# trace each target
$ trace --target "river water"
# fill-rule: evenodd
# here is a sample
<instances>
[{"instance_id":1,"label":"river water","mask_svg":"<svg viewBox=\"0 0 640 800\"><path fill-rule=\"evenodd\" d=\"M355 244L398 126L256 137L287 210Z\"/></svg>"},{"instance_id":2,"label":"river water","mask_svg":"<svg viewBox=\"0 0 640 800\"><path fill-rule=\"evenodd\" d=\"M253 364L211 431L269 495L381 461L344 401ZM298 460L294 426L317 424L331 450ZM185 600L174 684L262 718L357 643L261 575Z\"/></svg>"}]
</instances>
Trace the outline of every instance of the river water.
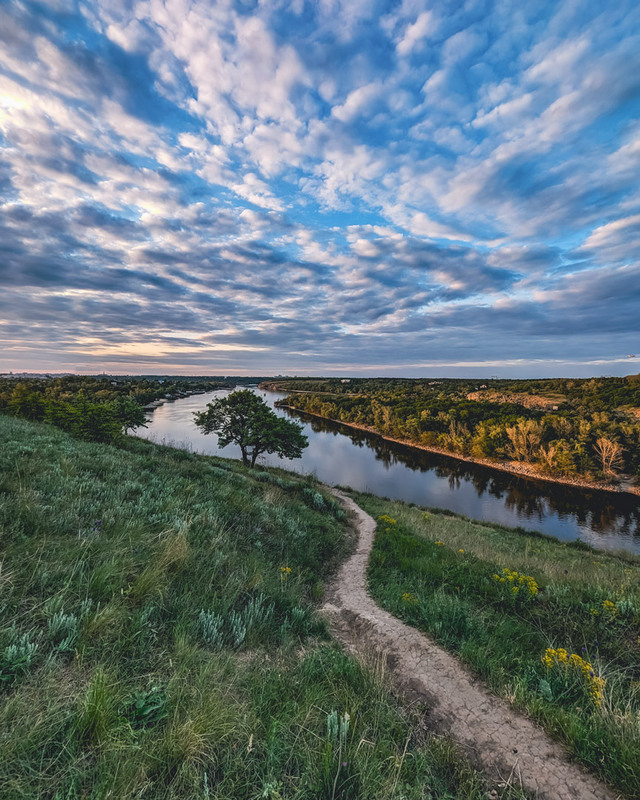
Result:
<instances>
[{"instance_id":1,"label":"river water","mask_svg":"<svg viewBox=\"0 0 640 800\"><path fill-rule=\"evenodd\" d=\"M621 549L640 554L640 498L628 494L594 491L527 479L489 468L387 442L380 437L302 414L276 409L279 415L294 418L303 425L309 444L300 459L288 460L272 455L259 456L258 463L281 467L301 473L311 473L328 485L345 485L382 496L454 511L476 519L543 532L566 541L580 539L598 548ZM204 436L193 424L193 412L202 410L211 399L225 394L227 389L165 403L150 414L148 428L136 430L136 435L161 443L190 449L196 452L240 459L239 448L232 444L220 451L215 434ZM274 402L287 396L274 392L263 392L253 388L273 409Z\"/></svg>"}]
</instances>

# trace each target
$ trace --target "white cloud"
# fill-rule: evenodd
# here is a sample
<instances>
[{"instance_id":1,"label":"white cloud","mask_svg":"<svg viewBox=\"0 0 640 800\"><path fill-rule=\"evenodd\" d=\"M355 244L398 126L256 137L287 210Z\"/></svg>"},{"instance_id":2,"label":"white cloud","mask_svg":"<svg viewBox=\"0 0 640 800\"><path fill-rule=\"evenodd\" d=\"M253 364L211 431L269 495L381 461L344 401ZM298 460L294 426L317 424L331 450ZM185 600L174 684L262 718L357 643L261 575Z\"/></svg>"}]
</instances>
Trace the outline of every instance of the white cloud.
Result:
<instances>
[{"instance_id":1,"label":"white cloud","mask_svg":"<svg viewBox=\"0 0 640 800\"><path fill-rule=\"evenodd\" d=\"M595 228L582 244L581 249L593 251L600 263L637 263L640 258L640 213L628 217L619 219Z\"/></svg>"},{"instance_id":2,"label":"white cloud","mask_svg":"<svg viewBox=\"0 0 640 800\"><path fill-rule=\"evenodd\" d=\"M496 124L506 127L515 122L531 107L533 100L533 93L527 93L495 106L489 112L481 112L477 115L472 124L476 127L481 127Z\"/></svg>"},{"instance_id":3,"label":"white cloud","mask_svg":"<svg viewBox=\"0 0 640 800\"><path fill-rule=\"evenodd\" d=\"M332 116L343 122L347 123L352 121L357 117L363 114L382 94L382 85L378 80L352 90L342 105L335 105L332 110Z\"/></svg>"},{"instance_id":4,"label":"white cloud","mask_svg":"<svg viewBox=\"0 0 640 800\"><path fill-rule=\"evenodd\" d=\"M359 238L352 243L351 248L357 255L370 258L377 257L380 253L380 251L373 242L367 239Z\"/></svg>"},{"instance_id":5,"label":"white cloud","mask_svg":"<svg viewBox=\"0 0 640 800\"><path fill-rule=\"evenodd\" d=\"M396 50L399 56L404 57L408 56L429 34L434 32L436 28L435 17L432 11L426 11L421 13L413 23L408 25L396 45Z\"/></svg>"},{"instance_id":6,"label":"white cloud","mask_svg":"<svg viewBox=\"0 0 640 800\"><path fill-rule=\"evenodd\" d=\"M531 58L535 60L533 64L524 74L524 79L528 82L534 83L559 84L572 79L577 65L589 49L590 41L584 37L576 40L564 41L548 52L540 60L536 60L538 47L531 54ZM542 44L546 49L546 43Z\"/></svg>"},{"instance_id":7,"label":"white cloud","mask_svg":"<svg viewBox=\"0 0 640 800\"><path fill-rule=\"evenodd\" d=\"M281 201L274 196L266 183L261 180L253 173L248 173L243 176L243 182L234 184L230 187L235 193L256 205L273 210L282 211L284 207Z\"/></svg>"}]
</instances>

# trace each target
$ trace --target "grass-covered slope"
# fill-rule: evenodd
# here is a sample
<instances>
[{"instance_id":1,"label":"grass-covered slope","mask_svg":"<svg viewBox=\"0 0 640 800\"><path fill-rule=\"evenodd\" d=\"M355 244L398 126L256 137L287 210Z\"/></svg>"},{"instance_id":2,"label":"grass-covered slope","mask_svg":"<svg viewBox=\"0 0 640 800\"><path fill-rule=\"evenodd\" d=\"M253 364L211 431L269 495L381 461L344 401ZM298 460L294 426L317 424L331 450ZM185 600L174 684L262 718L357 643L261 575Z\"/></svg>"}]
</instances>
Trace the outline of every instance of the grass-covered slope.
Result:
<instances>
[{"instance_id":1,"label":"grass-covered slope","mask_svg":"<svg viewBox=\"0 0 640 800\"><path fill-rule=\"evenodd\" d=\"M94 798L238 798L276 800L303 798L482 798L487 790L478 775L462 764L445 741L426 738L418 722L392 700L381 677L331 646L311 604L322 595L323 583L347 548L343 513L313 482L284 473L244 471L239 465L130 439L117 447L81 442L45 425L0 416L0 795L4 800Z\"/></svg>"},{"instance_id":2,"label":"grass-covered slope","mask_svg":"<svg viewBox=\"0 0 640 800\"><path fill-rule=\"evenodd\" d=\"M392 613L429 634L468 663L495 691L514 701L572 747L574 754L605 779L633 797L640 797L640 558L605 554L577 544L568 545L546 537L517 532L366 495L352 493L356 501L379 521L369 571L370 590L379 603Z\"/></svg>"}]
</instances>

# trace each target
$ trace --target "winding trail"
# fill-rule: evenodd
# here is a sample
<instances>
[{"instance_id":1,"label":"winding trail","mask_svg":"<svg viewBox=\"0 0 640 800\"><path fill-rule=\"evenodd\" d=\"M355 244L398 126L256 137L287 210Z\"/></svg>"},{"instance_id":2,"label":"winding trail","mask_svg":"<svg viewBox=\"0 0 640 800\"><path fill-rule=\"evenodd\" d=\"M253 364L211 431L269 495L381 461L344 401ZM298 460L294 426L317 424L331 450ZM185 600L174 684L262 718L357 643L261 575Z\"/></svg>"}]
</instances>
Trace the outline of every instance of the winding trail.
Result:
<instances>
[{"instance_id":1,"label":"winding trail","mask_svg":"<svg viewBox=\"0 0 640 800\"><path fill-rule=\"evenodd\" d=\"M428 702L431 719L440 730L451 735L491 780L504 781L514 775L538 800L615 800L618 796L577 764L569 762L566 751L533 722L515 711L504 701L489 692L482 682L472 677L457 659L436 645L422 633L408 626L379 607L367 593L366 570L374 538L376 522L350 498L337 490L331 489L347 511L354 515L359 538L356 551L343 565L329 594L330 600L323 609L330 619L334 635L352 651L363 652L369 649L385 655L391 664L395 682L407 695Z\"/></svg>"}]
</instances>

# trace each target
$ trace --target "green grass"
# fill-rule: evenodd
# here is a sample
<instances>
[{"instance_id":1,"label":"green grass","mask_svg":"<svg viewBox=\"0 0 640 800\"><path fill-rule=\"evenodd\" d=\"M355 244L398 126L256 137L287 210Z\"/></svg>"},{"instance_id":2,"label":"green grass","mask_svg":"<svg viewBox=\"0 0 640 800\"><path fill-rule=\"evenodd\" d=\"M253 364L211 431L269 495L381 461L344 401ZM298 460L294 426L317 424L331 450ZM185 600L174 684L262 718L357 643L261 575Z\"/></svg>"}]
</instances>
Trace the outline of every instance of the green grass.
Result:
<instances>
[{"instance_id":1,"label":"green grass","mask_svg":"<svg viewBox=\"0 0 640 800\"><path fill-rule=\"evenodd\" d=\"M247 471L236 462L200 456L133 439L116 446L80 442L49 426L0 416L0 794L4 800L69 800L113 798L267 800L485 798L488 786L445 739L425 734L420 709L403 708L391 695L381 665L365 666L332 644L314 608L331 573L350 548L343 512L314 480L276 471ZM521 791L506 787L499 796L519 799Z\"/></svg>"},{"instance_id":2,"label":"green grass","mask_svg":"<svg viewBox=\"0 0 640 800\"><path fill-rule=\"evenodd\" d=\"M354 492L352 497L379 522L369 569L370 590L379 603L392 613L424 631L471 666L493 690L517 704L572 748L574 755L605 780L632 797L640 796L640 559L631 555L601 553L585 546L565 544L550 538L496 527ZM541 661L548 648L563 648L583 660L569 667L552 656L550 667ZM533 582L510 580L504 569L532 578ZM597 690L597 677L605 681L602 693ZM579 668L582 662L591 665L593 675L584 666L584 674ZM379 518L386 514L392 521Z\"/></svg>"}]
</instances>

